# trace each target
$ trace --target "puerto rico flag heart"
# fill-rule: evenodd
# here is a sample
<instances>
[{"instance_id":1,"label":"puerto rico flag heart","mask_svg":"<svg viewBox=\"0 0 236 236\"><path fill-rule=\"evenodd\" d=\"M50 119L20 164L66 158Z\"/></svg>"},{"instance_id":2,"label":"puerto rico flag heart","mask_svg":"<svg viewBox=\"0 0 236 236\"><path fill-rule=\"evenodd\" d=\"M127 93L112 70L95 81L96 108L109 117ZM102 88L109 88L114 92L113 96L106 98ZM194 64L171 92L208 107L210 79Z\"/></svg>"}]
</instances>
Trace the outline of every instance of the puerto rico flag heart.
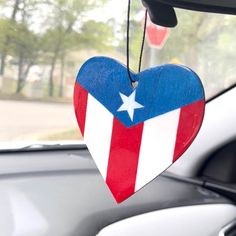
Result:
<instances>
[{"instance_id":1,"label":"puerto rico flag heart","mask_svg":"<svg viewBox=\"0 0 236 236\"><path fill-rule=\"evenodd\" d=\"M190 69L183 66L167 64L148 69L137 74L131 73L132 79L139 83L134 89L130 82L126 67L113 59L104 57L95 57L90 59L81 67L76 80L74 92L74 104L76 117L82 134L90 152L101 174L117 202L120 203L129 197L160 174L179 158L192 142L198 133L204 116L205 100L203 87L197 75Z\"/></svg>"}]
</instances>

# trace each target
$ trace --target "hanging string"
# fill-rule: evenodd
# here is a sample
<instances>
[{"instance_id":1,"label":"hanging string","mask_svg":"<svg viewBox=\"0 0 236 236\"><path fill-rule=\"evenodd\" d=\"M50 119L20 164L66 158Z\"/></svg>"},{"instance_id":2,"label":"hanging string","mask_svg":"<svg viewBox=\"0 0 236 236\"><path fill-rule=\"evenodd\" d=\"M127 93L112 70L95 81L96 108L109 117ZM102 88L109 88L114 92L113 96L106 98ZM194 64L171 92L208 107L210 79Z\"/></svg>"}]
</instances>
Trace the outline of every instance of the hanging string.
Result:
<instances>
[{"instance_id":1,"label":"hanging string","mask_svg":"<svg viewBox=\"0 0 236 236\"><path fill-rule=\"evenodd\" d=\"M131 0L128 0L127 20L127 40L126 47L127 65L127 70L128 76L131 82L131 83L135 82L132 78L130 71L129 62L129 41L130 23L130 14ZM143 31L143 35L141 47L139 59L139 63L138 72L140 72L141 71L142 61L143 52L145 40L146 29L147 21L147 9L145 12L144 28Z\"/></svg>"},{"instance_id":2,"label":"hanging string","mask_svg":"<svg viewBox=\"0 0 236 236\"><path fill-rule=\"evenodd\" d=\"M140 52L139 63L138 73L139 71L140 73L142 64L142 59L144 47L146 32L147 18L147 10L145 10L145 17L144 24L143 35L141 48Z\"/></svg>"}]
</instances>

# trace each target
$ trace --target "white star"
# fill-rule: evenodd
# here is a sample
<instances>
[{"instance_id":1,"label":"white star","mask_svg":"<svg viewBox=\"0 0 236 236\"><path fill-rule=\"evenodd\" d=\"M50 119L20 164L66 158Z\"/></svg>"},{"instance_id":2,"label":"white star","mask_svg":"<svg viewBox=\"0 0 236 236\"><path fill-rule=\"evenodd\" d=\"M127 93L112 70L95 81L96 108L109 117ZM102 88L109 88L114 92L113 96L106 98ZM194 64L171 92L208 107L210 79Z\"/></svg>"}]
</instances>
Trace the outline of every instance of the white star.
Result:
<instances>
[{"instance_id":1,"label":"white star","mask_svg":"<svg viewBox=\"0 0 236 236\"><path fill-rule=\"evenodd\" d=\"M127 97L127 96L121 93L119 93L123 102L123 103L117 111L119 112L122 111L127 111L129 116L131 120L132 121L133 121L134 111L135 109L139 109L144 107L144 106L135 101L136 89L131 95Z\"/></svg>"}]
</instances>

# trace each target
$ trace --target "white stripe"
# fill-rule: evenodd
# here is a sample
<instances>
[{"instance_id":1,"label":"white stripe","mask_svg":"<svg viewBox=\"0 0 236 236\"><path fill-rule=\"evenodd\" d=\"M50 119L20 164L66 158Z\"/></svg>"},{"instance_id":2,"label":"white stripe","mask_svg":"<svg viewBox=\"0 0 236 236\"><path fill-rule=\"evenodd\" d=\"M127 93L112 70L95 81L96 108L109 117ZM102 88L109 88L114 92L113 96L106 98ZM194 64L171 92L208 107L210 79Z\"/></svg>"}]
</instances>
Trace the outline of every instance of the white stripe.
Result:
<instances>
[{"instance_id":1,"label":"white stripe","mask_svg":"<svg viewBox=\"0 0 236 236\"><path fill-rule=\"evenodd\" d=\"M151 119L144 122L144 125L142 139L140 150L139 160L136 180L135 191L139 189L149 182L165 170L168 166L172 164L178 126L180 114L180 109L175 110Z\"/></svg>"},{"instance_id":2,"label":"white stripe","mask_svg":"<svg viewBox=\"0 0 236 236\"><path fill-rule=\"evenodd\" d=\"M110 144L112 131L113 121L113 115L100 103L92 96L89 94L88 96L86 116L84 139L93 158L100 172L105 180L106 178L107 168L110 149Z\"/></svg>"}]
</instances>

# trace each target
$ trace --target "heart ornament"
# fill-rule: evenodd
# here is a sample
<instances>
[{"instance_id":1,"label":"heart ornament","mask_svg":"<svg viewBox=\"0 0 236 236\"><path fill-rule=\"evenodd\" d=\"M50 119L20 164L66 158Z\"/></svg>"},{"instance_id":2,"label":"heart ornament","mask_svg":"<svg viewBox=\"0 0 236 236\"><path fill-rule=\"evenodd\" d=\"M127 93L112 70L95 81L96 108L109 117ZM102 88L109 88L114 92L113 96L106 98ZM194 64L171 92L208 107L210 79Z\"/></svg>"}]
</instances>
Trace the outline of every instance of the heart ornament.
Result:
<instances>
[{"instance_id":1,"label":"heart ornament","mask_svg":"<svg viewBox=\"0 0 236 236\"><path fill-rule=\"evenodd\" d=\"M191 69L183 66L168 64L155 67L136 74L130 72L133 80L137 81L138 85L134 88L130 82L126 67L113 59L104 57L95 57L90 59L81 67L76 80L74 92L74 108L79 127L90 152L99 170L115 199L119 203L125 200L164 171L180 157L190 145L196 136L201 126L204 114L205 100L203 87L199 78Z\"/></svg>"}]
</instances>

